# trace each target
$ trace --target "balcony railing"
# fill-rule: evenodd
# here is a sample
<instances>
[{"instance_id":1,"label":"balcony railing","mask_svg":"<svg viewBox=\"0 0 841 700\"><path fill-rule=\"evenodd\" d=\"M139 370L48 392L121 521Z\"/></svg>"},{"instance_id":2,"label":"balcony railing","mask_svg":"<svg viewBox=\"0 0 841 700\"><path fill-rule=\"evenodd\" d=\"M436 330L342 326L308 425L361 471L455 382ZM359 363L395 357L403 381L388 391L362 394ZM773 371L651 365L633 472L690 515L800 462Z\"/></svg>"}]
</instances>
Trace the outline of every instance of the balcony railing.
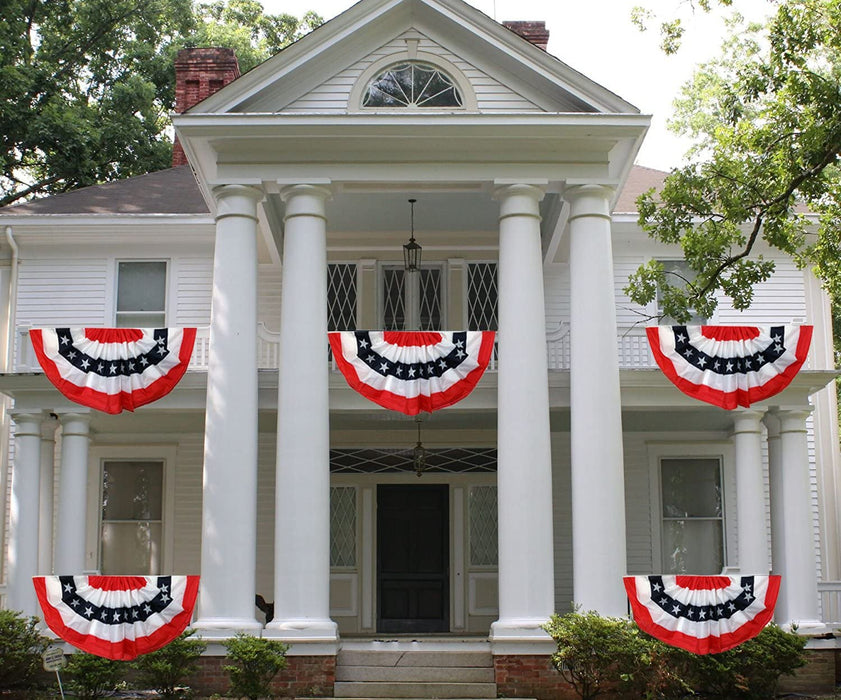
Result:
<instances>
[{"instance_id":1,"label":"balcony railing","mask_svg":"<svg viewBox=\"0 0 841 700\"><path fill-rule=\"evenodd\" d=\"M818 583L818 589L820 598L822 614L822 620L828 627L841 628L841 581L824 581Z\"/></svg>"},{"instance_id":2,"label":"balcony railing","mask_svg":"<svg viewBox=\"0 0 841 700\"><path fill-rule=\"evenodd\" d=\"M656 366L649 350L644 328L640 326L632 328L619 328L617 336L617 348L620 368L627 369L652 368ZM568 324L561 324L556 328L547 332L546 341L548 366L549 370L568 370L570 365L570 336ZM279 365L279 333L267 329L263 324L259 324L257 330L257 366L261 369L277 369ZM18 344L16 358L15 371L21 373L41 371L29 339L29 327L19 327L18 332ZM208 328L199 328L194 349L189 368L198 371L206 371L208 366L210 341ZM497 371L497 354L495 350L488 371ZM332 368L336 370L334 362Z\"/></svg>"}]
</instances>

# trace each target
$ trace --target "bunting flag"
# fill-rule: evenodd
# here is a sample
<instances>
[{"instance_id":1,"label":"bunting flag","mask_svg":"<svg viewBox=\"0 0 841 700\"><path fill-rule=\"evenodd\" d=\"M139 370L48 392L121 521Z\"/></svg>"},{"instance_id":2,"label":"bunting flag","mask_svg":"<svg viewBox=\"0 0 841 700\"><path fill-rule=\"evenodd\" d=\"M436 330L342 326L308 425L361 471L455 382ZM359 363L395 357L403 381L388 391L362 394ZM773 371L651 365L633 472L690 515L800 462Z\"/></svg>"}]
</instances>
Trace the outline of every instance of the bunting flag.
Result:
<instances>
[{"instance_id":1,"label":"bunting flag","mask_svg":"<svg viewBox=\"0 0 841 700\"><path fill-rule=\"evenodd\" d=\"M359 393L380 406L414 416L423 411L431 412L454 404L466 397L476 385L487 367L493 352L495 336L493 331L390 332L386 331L349 331L329 333L329 341L337 364L349 385Z\"/></svg>"},{"instance_id":2,"label":"bunting flag","mask_svg":"<svg viewBox=\"0 0 841 700\"><path fill-rule=\"evenodd\" d=\"M190 622L198 591L199 576L81 576L35 576L33 581L46 623L55 634L75 647L95 655L116 660L130 660L163 647L181 634Z\"/></svg>"},{"instance_id":3,"label":"bunting flag","mask_svg":"<svg viewBox=\"0 0 841 700\"><path fill-rule=\"evenodd\" d=\"M772 618L780 586L780 576L626 576L624 580L634 619L641 629L661 641L697 654L711 654L726 651L756 636Z\"/></svg>"},{"instance_id":4,"label":"bunting flag","mask_svg":"<svg viewBox=\"0 0 841 700\"><path fill-rule=\"evenodd\" d=\"M749 407L753 403L769 398L786 388L806 360L812 336L813 326L779 325L758 327L740 326L668 326L650 327L646 329L650 346L657 364L674 385L689 396L726 409L733 409L739 406Z\"/></svg>"},{"instance_id":5,"label":"bunting flag","mask_svg":"<svg viewBox=\"0 0 841 700\"><path fill-rule=\"evenodd\" d=\"M161 398L170 392L186 372L192 353L196 335L196 328L131 329L127 328L96 329L92 328L31 329L30 336L38 361L52 384L67 398L77 403L111 414L116 414L125 409L130 411Z\"/></svg>"}]
</instances>

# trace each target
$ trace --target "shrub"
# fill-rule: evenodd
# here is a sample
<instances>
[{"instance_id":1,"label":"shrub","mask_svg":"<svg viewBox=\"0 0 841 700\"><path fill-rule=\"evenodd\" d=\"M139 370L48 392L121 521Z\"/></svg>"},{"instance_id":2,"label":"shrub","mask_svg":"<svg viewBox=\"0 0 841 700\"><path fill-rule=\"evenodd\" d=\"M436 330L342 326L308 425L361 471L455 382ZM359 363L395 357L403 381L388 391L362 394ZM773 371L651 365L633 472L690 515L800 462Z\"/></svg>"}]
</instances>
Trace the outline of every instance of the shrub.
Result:
<instances>
[{"instance_id":1,"label":"shrub","mask_svg":"<svg viewBox=\"0 0 841 700\"><path fill-rule=\"evenodd\" d=\"M791 674L806 663L804 648L807 639L786 631L775 625L768 625L754 638L733 649L719 654L699 656L687 654L688 662L684 672L691 685L704 696L711 698L757 700L774 697L780 676Z\"/></svg>"},{"instance_id":2,"label":"shrub","mask_svg":"<svg viewBox=\"0 0 841 700\"><path fill-rule=\"evenodd\" d=\"M189 698L189 689L183 689L186 679L196 671L200 657L207 647L206 643L198 639L192 639L195 630L187 630L163 648L140 657L132 664L138 673L138 680L144 688L155 689L163 698Z\"/></svg>"},{"instance_id":3,"label":"shrub","mask_svg":"<svg viewBox=\"0 0 841 700\"><path fill-rule=\"evenodd\" d=\"M49 645L49 641L40 635L37 629L38 617L24 617L20 612L9 610L0 610L0 689L28 689L33 686L42 667L41 655Z\"/></svg>"},{"instance_id":4,"label":"shrub","mask_svg":"<svg viewBox=\"0 0 841 700\"><path fill-rule=\"evenodd\" d=\"M77 652L70 656L65 670L70 677L69 687L80 700L96 700L105 696L116 688L123 676L127 666L125 662L105 658L83 652Z\"/></svg>"},{"instance_id":5,"label":"shrub","mask_svg":"<svg viewBox=\"0 0 841 700\"><path fill-rule=\"evenodd\" d=\"M250 700L257 700L261 697L273 697L270 686L272 680L287 664L285 656L288 646L279 641L255 637L240 633L225 642L227 658L235 664L222 667L229 675L231 682L231 693L236 697L246 697Z\"/></svg>"},{"instance_id":6,"label":"shrub","mask_svg":"<svg viewBox=\"0 0 841 700\"><path fill-rule=\"evenodd\" d=\"M583 700L589 700L607 692L612 692L632 681L645 653L645 643L629 620L602 616L592 611L583 613L577 611L562 616L554 615L544 627L558 646L552 657L552 663Z\"/></svg>"}]
</instances>

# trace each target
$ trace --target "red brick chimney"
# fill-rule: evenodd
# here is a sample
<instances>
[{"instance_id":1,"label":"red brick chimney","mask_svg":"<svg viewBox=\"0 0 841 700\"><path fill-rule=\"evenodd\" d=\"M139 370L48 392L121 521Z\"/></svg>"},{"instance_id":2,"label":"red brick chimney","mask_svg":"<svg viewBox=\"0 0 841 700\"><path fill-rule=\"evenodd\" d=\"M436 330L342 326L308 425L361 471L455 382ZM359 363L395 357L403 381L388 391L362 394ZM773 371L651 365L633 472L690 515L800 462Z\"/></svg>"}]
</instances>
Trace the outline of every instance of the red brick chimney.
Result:
<instances>
[{"instance_id":1,"label":"red brick chimney","mask_svg":"<svg viewBox=\"0 0 841 700\"><path fill-rule=\"evenodd\" d=\"M513 31L542 50L546 51L549 38L549 31L546 27L544 21L504 21L502 25Z\"/></svg>"},{"instance_id":2,"label":"red brick chimney","mask_svg":"<svg viewBox=\"0 0 841 700\"><path fill-rule=\"evenodd\" d=\"M182 113L194 106L240 76L240 71L234 50L229 48L210 47L208 48L187 48L179 51L175 63L176 82L175 86L176 112ZM177 137L173 146L172 167L188 163L186 157Z\"/></svg>"}]
</instances>

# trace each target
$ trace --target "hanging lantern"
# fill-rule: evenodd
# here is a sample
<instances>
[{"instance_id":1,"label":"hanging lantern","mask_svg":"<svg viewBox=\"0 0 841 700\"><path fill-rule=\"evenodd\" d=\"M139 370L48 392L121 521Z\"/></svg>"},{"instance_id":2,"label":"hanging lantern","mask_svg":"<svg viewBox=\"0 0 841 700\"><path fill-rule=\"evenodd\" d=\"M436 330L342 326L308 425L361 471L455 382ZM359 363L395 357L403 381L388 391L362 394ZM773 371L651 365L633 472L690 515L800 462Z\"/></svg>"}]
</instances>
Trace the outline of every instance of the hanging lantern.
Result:
<instances>
[{"instance_id":1,"label":"hanging lantern","mask_svg":"<svg viewBox=\"0 0 841 700\"><path fill-rule=\"evenodd\" d=\"M409 199L410 207L410 238L409 242L403 245L404 255L404 270L408 272L414 272L419 270L421 265L422 250L422 246L415 241L414 234L414 205L417 199Z\"/></svg>"},{"instance_id":2,"label":"hanging lantern","mask_svg":"<svg viewBox=\"0 0 841 700\"><path fill-rule=\"evenodd\" d=\"M420 478L425 470L427 465L427 452L422 443L421 438L421 422L420 418L416 418L418 434L418 439L416 445L413 449L413 455L412 462L416 475Z\"/></svg>"}]
</instances>

